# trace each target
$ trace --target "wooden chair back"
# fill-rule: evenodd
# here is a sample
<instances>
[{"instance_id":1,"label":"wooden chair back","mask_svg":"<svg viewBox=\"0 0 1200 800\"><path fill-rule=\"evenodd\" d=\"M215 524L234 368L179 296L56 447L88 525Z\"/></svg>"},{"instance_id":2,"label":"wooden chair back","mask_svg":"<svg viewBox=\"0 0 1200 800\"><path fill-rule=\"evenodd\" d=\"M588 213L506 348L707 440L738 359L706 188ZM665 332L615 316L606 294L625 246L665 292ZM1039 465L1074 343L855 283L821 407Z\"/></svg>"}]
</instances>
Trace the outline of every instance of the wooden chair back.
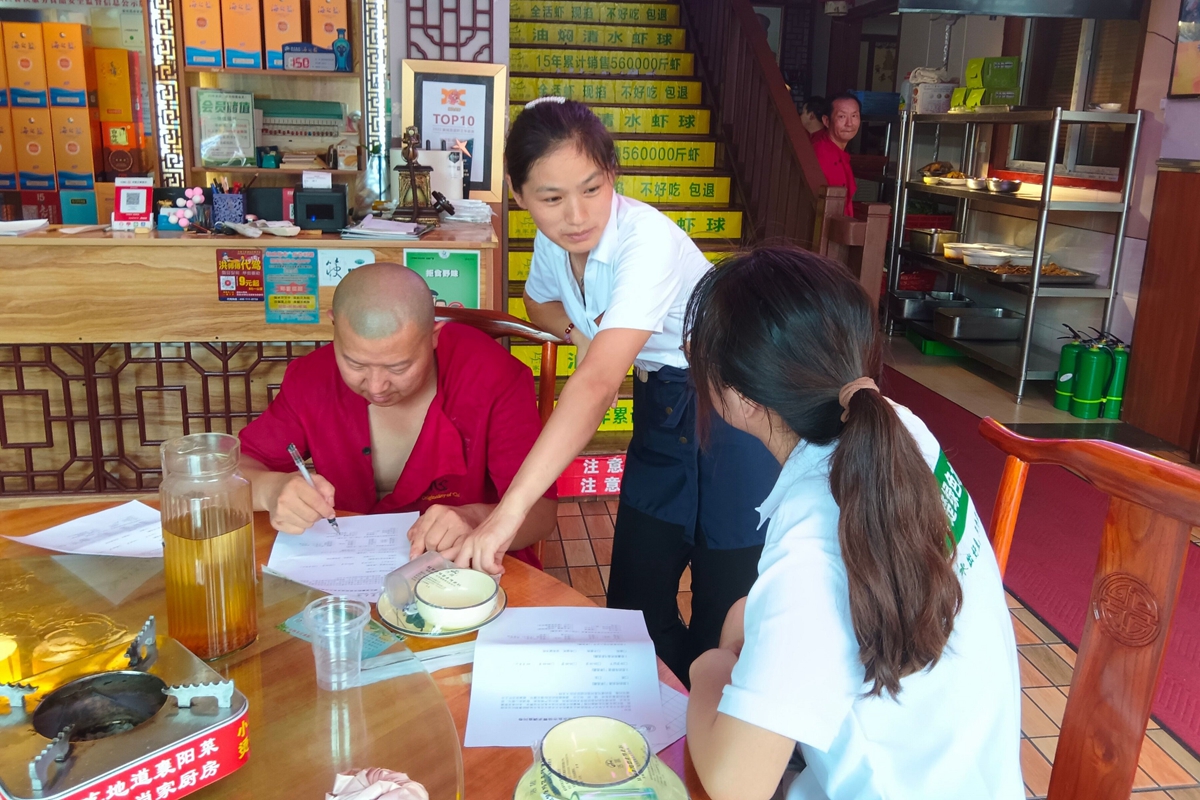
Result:
<instances>
[{"instance_id":1,"label":"wooden chair back","mask_svg":"<svg viewBox=\"0 0 1200 800\"><path fill-rule=\"evenodd\" d=\"M514 337L541 345L541 362L538 377L538 409L543 426L554 410L557 373L557 348L561 340L512 315L493 310L438 307L435 318L439 321L453 321L472 326L495 338ZM541 561L545 544L539 540L534 546L536 557Z\"/></svg>"},{"instance_id":2,"label":"wooden chair back","mask_svg":"<svg viewBox=\"0 0 1200 800\"><path fill-rule=\"evenodd\" d=\"M1110 497L1086 621L1053 764L1048 800L1129 800L1181 582L1192 528L1200 525L1200 472L1108 442L1085 440L1040 440L1021 437L989 418L981 421L980 435L1008 455L992 521L993 546L1003 572L1007 560L1029 464L1051 464L1064 467Z\"/></svg>"}]
</instances>

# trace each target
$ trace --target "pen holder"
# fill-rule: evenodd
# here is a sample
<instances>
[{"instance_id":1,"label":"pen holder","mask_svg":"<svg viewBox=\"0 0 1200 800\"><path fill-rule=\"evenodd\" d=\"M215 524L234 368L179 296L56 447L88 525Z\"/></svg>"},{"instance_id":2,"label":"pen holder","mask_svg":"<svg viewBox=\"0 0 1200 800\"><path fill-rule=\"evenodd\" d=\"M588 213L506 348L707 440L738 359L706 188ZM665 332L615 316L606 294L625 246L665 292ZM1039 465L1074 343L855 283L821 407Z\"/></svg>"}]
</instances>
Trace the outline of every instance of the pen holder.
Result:
<instances>
[{"instance_id":1,"label":"pen holder","mask_svg":"<svg viewBox=\"0 0 1200 800\"><path fill-rule=\"evenodd\" d=\"M245 208L244 195L240 194L216 193L212 196L213 224L220 222L241 223L245 221Z\"/></svg>"}]
</instances>

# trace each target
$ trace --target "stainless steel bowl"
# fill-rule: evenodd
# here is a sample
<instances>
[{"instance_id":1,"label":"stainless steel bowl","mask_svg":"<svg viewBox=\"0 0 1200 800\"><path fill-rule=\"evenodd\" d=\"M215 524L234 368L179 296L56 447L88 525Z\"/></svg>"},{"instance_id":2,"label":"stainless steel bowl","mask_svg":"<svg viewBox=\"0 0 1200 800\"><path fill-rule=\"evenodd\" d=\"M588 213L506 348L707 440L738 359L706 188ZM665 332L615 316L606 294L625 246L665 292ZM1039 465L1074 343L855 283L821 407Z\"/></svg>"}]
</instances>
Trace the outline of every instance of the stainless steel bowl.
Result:
<instances>
[{"instance_id":1,"label":"stainless steel bowl","mask_svg":"<svg viewBox=\"0 0 1200 800\"><path fill-rule=\"evenodd\" d=\"M913 250L926 254L941 254L946 243L958 242L960 235L959 231L931 228L926 229L911 229L910 234L910 242Z\"/></svg>"},{"instance_id":2,"label":"stainless steel bowl","mask_svg":"<svg viewBox=\"0 0 1200 800\"><path fill-rule=\"evenodd\" d=\"M974 190L988 190L988 179L984 178L967 178L967 184L968 188Z\"/></svg>"},{"instance_id":3,"label":"stainless steel bowl","mask_svg":"<svg viewBox=\"0 0 1200 800\"><path fill-rule=\"evenodd\" d=\"M996 178L990 178L988 181L988 187L989 191L1000 193L1014 193L1019 191L1023 184L1021 180L1011 180Z\"/></svg>"}]
</instances>

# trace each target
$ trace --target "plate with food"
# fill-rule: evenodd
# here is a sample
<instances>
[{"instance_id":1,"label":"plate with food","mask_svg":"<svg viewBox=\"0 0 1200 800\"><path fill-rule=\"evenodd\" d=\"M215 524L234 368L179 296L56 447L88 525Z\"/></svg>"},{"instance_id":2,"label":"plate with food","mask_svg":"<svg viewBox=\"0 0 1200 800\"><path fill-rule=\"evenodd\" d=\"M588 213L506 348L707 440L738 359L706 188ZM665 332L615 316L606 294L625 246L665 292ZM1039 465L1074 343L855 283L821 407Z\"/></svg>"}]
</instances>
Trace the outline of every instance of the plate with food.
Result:
<instances>
[{"instance_id":1,"label":"plate with food","mask_svg":"<svg viewBox=\"0 0 1200 800\"><path fill-rule=\"evenodd\" d=\"M1044 285L1094 285L1098 280L1098 274L1079 271L1066 268L1052 262L1042 266L1040 283ZM1032 279L1032 268L1029 264L1020 266L1009 264L1005 264L985 269L1003 283L1030 283Z\"/></svg>"},{"instance_id":2,"label":"plate with food","mask_svg":"<svg viewBox=\"0 0 1200 800\"><path fill-rule=\"evenodd\" d=\"M968 178L965 174L959 171L952 171L940 177L940 181L943 185L954 186L967 186Z\"/></svg>"}]
</instances>

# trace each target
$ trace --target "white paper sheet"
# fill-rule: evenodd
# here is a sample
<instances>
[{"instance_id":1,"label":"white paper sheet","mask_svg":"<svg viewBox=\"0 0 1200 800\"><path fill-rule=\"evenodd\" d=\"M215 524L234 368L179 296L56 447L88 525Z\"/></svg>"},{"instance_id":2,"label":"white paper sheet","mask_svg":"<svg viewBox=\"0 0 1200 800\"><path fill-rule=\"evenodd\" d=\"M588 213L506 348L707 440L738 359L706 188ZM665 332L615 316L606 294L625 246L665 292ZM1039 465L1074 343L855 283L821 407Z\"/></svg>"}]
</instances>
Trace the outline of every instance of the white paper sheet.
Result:
<instances>
[{"instance_id":1,"label":"white paper sheet","mask_svg":"<svg viewBox=\"0 0 1200 800\"><path fill-rule=\"evenodd\" d=\"M659 686L665 720L664 737L651 740L655 753L659 752L677 741L686 734L686 716L688 696L661 682Z\"/></svg>"},{"instance_id":2,"label":"white paper sheet","mask_svg":"<svg viewBox=\"0 0 1200 800\"><path fill-rule=\"evenodd\" d=\"M657 750L667 734L657 674L656 654L641 612L598 608L550 607L542 608L509 608L480 632L476 641L474 668L465 742L466 747L495 746L531 746L558 722L578 716L599 715L620 719L641 729Z\"/></svg>"},{"instance_id":3,"label":"white paper sheet","mask_svg":"<svg viewBox=\"0 0 1200 800\"><path fill-rule=\"evenodd\" d=\"M265 570L273 574L331 594L376 602L383 589L385 575L408 562L410 545L406 533L419 516L415 513L368 515L338 518L340 535L324 519L300 535L278 534Z\"/></svg>"},{"instance_id":4,"label":"white paper sheet","mask_svg":"<svg viewBox=\"0 0 1200 800\"><path fill-rule=\"evenodd\" d=\"M73 520L28 536L7 538L24 544L64 553L149 558L162 557L162 533L160 512L138 501L128 503Z\"/></svg>"}]
</instances>

